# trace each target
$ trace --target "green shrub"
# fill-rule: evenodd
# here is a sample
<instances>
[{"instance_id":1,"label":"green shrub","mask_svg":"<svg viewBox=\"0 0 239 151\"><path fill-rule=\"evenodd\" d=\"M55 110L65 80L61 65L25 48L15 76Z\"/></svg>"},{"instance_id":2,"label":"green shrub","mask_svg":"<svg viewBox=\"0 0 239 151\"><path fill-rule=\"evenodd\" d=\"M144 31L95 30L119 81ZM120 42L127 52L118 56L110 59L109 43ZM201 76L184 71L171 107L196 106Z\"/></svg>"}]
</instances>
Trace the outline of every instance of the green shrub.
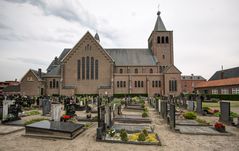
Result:
<instances>
[{"instance_id":1,"label":"green shrub","mask_svg":"<svg viewBox=\"0 0 239 151\"><path fill-rule=\"evenodd\" d=\"M40 112L36 110L31 110L33 111L29 111L25 113L27 116L37 115L41 113Z\"/></svg>"},{"instance_id":2,"label":"green shrub","mask_svg":"<svg viewBox=\"0 0 239 151\"><path fill-rule=\"evenodd\" d=\"M146 139L146 137L144 133L142 131L139 135L137 140L140 141L145 141Z\"/></svg>"},{"instance_id":3,"label":"green shrub","mask_svg":"<svg viewBox=\"0 0 239 151\"><path fill-rule=\"evenodd\" d=\"M196 119L197 115L193 112L187 112L183 114L184 118L187 119Z\"/></svg>"},{"instance_id":4,"label":"green shrub","mask_svg":"<svg viewBox=\"0 0 239 151\"><path fill-rule=\"evenodd\" d=\"M143 111L146 112L148 112L148 108L144 107Z\"/></svg>"},{"instance_id":5,"label":"green shrub","mask_svg":"<svg viewBox=\"0 0 239 151\"><path fill-rule=\"evenodd\" d=\"M204 107L201 109L206 110L207 110L207 111L211 109L208 107Z\"/></svg>"},{"instance_id":6,"label":"green shrub","mask_svg":"<svg viewBox=\"0 0 239 151\"><path fill-rule=\"evenodd\" d=\"M239 95L237 94L209 94L205 96L209 99L215 98L221 100L227 100L238 101L239 99Z\"/></svg>"},{"instance_id":7,"label":"green shrub","mask_svg":"<svg viewBox=\"0 0 239 151\"><path fill-rule=\"evenodd\" d=\"M144 128L142 132L143 132L146 138L148 135L148 131L145 129Z\"/></svg>"},{"instance_id":8,"label":"green shrub","mask_svg":"<svg viewBox=\"0 0 239 151\"><path fill-rule=\"evenodd\" d=\"M31 124L45 120L49 120L45 118L36 118L38 119L33 119L25 122L24 125L28 125Z\"/></svg>"},{"instance_id":9,"label":"green shrub","mask_svg":"<svg viewBox=\"0 0 239 151\"><path fill-rule=\"evenodd\" d=\"M239 117L238 116L238 114L234 112L231 111L230 113L230 117L235 118ZM214 112L214 116L220 117L221 115L221 113L220 112L216 112L215 114Z\"/></svg>"},{"instance_id":10,"label":"green shrub","mask_svg":"<svg viewBox=\"0 0 239 151\"><path fill-rule=\"evenodd\" d=\"M127 142L128 140L128 135L125 129L121 129L120 132L120 136L121 140Z\"/></svg>"},{"instance_id":11,"label":"green shrub","mask_svg":"<svg viewBox=\"0 0 239 151\"><path fill-rule=\"evenodd\" d=\"M142 114L142 117L148 117L148 113L144 111Z\"/></svg>"}]
</instances>

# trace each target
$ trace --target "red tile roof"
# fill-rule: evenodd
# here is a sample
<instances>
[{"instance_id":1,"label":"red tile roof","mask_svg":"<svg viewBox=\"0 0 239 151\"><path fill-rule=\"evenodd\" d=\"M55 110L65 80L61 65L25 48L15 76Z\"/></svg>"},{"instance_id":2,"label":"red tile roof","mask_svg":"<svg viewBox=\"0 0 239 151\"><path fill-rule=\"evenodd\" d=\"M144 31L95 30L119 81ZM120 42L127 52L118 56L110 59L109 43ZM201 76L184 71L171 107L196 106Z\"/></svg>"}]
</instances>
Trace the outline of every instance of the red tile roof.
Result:
<instances>
[{"instance_id":1,"label":"red tile roof","mask_svg":"<svg viewBox=\"0 0 239 151\"><path fill-rule=\"evenodd\" d=\"M239 85L239 77L235 78L232 78L224 79L209 81L199 83L194 87L197 88L202 88L213 87L226 86Z\"/></svg>"}]
</instances>

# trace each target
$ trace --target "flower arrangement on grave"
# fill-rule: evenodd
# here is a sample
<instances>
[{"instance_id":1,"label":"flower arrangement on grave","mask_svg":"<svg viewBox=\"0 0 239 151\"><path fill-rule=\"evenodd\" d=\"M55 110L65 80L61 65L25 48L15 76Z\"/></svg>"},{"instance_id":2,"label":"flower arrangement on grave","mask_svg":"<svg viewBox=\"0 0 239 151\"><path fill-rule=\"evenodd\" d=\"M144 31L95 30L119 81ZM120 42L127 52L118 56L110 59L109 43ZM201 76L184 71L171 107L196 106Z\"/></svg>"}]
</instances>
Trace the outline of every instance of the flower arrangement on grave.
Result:
<instances>
[{"instance_id":1,"label":"flower arrangement on grave","mask_svg":"<svg viewBox=\"0 0 239 151\"><path fill-rule=\"evenodd\" d=\"M73 117L69 115L64 115L60 118L62 119L60 120L65 122L71 119Z\"/></svg>"},{"instance_id":2,"label":"flower arrangement on grave","mask_svg":"<svg viewBox=\"0 0 239 151\"><path fill-rule=\"evenodd\" d=\"M196 113L192 112L187 112L183 114L184 118L187 119L196 119L197 117Z\"/></svg>"},{"instance_id":3,"label":"flower arrangement on grave","mask_svg":"<svg viewBox=\"0 0 239 151\"><path fill-rule=\"evenodd\" d=\"M112 128L108 130L108 134L112 137L114 137L116 133L115 129Z\"/></svg>"},{"instance_id":4,"label":"flower arrangement on grave","mask_svg":"<svg viewBox=\"0 0 239 151\"><path fill-rule=\"evenodd\" d=\"M214 124L214 128L218 131L221 132L225 132L225 125L219 122L217 122Z\"/></svg>"}]
</instances>

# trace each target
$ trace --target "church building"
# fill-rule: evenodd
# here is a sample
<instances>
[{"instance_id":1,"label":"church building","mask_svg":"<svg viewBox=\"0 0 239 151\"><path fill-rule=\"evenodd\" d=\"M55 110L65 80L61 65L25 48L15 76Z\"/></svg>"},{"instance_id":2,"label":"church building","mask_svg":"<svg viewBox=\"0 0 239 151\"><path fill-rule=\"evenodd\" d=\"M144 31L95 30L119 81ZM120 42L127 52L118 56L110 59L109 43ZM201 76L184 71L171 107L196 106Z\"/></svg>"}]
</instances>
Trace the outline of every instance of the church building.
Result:
<instances>
[{"instance_id":1,"label":"church building","mask_svg":"<svg viewBox=\"0 0 239 151\"><path fill-rule=\"evenodd\" d=\"M105 94L109 95L120 94L124 95L131 94L141 94L150 96L159 95L171 95L178 96L181 92L181 72L175 67L174 62L173 39L173 31L166 30L166 29L158 11L156 23L153 30L148 39L148 48L123 49L119 48L108 49L101 46L99 34L97 32L94 37L88 32L71 48L63 50L59 57L55 57L44 74L40 69L38 71L30 69L23 77L20 85L22 94L31 96L48 95L54 95L52 94L71 96L77 94Z\"/></svg>"}]
</instances>

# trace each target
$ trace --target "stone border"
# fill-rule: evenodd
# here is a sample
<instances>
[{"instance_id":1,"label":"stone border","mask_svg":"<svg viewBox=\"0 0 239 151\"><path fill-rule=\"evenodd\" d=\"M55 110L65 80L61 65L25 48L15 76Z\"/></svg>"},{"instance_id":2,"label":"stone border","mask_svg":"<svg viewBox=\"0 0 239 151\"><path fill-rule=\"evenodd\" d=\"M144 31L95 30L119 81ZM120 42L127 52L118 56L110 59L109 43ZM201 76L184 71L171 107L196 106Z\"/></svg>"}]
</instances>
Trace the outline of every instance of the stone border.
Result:
<instances>
[{"instance_id":1,"label":"stone border","mask_svg":"<svg viewBox=\"0 0 239 151\"><path fill-rule=\"evenodd\" d=\"M103 139L105 140L100 140L96 139L96 141L100 142L113 143L127 144L140 145L151 145L162 146L162 144L160 140L158 135L157 134L157 139L159 142L158 143L150 142L137 142L129 141L125 142L120 140L107 140Z\"/></svg>"}]
</instances>

